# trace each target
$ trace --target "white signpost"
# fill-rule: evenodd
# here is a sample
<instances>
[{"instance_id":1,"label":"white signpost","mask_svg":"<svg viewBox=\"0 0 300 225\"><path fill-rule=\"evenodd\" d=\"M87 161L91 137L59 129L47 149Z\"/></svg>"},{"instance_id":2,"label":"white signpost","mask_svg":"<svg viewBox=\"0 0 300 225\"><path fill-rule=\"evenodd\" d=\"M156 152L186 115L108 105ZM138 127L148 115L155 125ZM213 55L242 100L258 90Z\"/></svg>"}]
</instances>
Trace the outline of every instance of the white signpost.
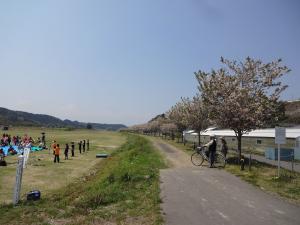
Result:
<instances>
[{"instance_id":1,"label":"white signpost","mask_svg":"<svg viewBox=\"0 0 300 225\"><path fill-rule=\"evenodd\" d=\"M29 156L30 152L30 148L24 148L24 154L23 152L24 157L23 164L23 168L26 168L26 166Z\"/></svg>"},{"instance_id":2,"label":"white signpost","mask_svg":"<svg viewBox=\"0 0 300 225\"><path fill-rule=\"evenodd\" d=\"M277 153L278 157L278 177L280 177L280 145L282 144L286 144L286 129L283 127L275 127L275 144L278 144L278 149Z\"/></svg>"},{"instance_id":3,"label":"white signpost","mask_svg":"<svg viewBox=\"0 0 300 225\"><path fill-rule=\"evenodd\" d=\"M18 160L16 172L16 181L14 190L13 201L13 205L19 204L18 203L20 198L20 194L21 188L22 178L24 162L24 157L25 156L21 155L19 157L18 155Z\"/></svg>"}]
</instances>

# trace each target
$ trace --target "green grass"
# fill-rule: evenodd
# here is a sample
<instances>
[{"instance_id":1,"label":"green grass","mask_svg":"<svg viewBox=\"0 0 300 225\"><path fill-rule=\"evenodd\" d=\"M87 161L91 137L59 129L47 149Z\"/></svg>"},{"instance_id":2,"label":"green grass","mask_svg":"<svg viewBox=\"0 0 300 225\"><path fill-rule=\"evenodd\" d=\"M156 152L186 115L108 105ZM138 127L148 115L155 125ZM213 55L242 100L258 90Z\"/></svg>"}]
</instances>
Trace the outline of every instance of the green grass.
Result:
<instances>
[{"instance_id":1,"label":"green grass","mask_svg":"<svg viewBox=\"0 0 300 225\"><path fill-rule=\"evenodd\" d=\"M65 187L56 190L56 193L47 196L36 202L22 202L19 206L14 208L10 205L0 206L1 215L0 220L0 224L70 224L74 225L79 224L128 224L132 225L137 224L162 224L159 205L160 201L159 194L159 169L164 167L163 160L148 141L142 137L130 135L126 143L112 153L111 157L96 164L93 168L94 172L81 178Z\"/></svg>"},{"instance_id":2,"label":"green grass","mask_svg":"<svg viewBox=\"0 0 300 225\"><path fill-rule=\"evenodd\" d=\"M229 172L254 185L267 192L271 193L275 193L288 200L298 203L300 203L300 174L295 172L293 173L285 169L281 168L280 173L281 175L278 179L277 174L277 167L276 167L253 160L251 164L251 171L246 163L245 171L241 171L240 166L235 163L233 163L237 157L231 154L229 157L229 161L232 161L232 163L228 163L224 169Z\"/></svg>"},{"instance_id":3,"label":"green grass","mask_svg":"<svg viewBox=\"0 0 300 225\"><path fill-rule=\"evenodd\" d=\"M49 144L49 146L54 138L61 146L61 152L60 156L61 160L61 164L53 164L53 156L51 151L45 150L38 152L30 153L30 156L27 167L24 171L22 185L22 190L21 195L24 199L24 195L31 190L38 189L42 191L43 195L49 194L59 188L64 187L79 177L94 171L90 171L100 160L95 157L95 153L110 153L120 146L126 141L126 137L120 133L114 132L99 131L82 129L78 130L67 131L64 129L50 129L32 128L20 127L9 130L9 134L14 135L23 135L26 133L36 139L42 131L46 131L46 139ZM9 156L5 158L9 166L5 167L0 167L0 203L4 202L8 203L12 201L13 191L15 180L17 156ZM90 139L90 150L84 154L79 155L78 145L75 146L75 157L70 157L70 151L69 154L69 160L64 160L63 152L65 144L73 141L77 142L84 139Z\"/></svg>"},{"instance_id":4,"label":"green grass","mask_svg":"<svg viewBox=\"0 0 300 225\"><path fill-rule=\"evenodd\" d=\"M281 177L276 179L277 173L277 167L272 166L253 160L251 168L251 171L249 171L247 165L245 166L245 170L241 171L240 166L235 163L236 156L234 153L230 153L228 162L225 168L225 170L256 186L265 191L269 193L279 195L287 200L295 202L299 204L300 202L300 174L295 172L293 173L285 169L281 169ZM186 144L185 146L181 143L179 143L175 140L167 140L163 139L168 143L190 154L193 152L193 146L190 144Z\"/></svg>"}]
</instances>

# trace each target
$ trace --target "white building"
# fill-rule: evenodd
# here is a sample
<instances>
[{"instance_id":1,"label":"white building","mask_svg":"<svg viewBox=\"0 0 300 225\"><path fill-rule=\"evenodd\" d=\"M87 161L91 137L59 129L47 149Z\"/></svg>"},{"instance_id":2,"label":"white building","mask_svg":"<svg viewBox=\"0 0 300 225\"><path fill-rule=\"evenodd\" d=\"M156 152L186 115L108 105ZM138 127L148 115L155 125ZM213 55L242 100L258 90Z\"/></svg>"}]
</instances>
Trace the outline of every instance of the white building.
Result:
<instances>
[{"instance_id":1,"label":"white building","mask_svg":"<svg viewBox=\"0 0 300 225\"><path fill-rule=\"evenodd\" d=\"M276 148L275 139L275 128L269 128L267 129L257 129L243 135L242 139L242 143L246 145L248 149L251 148L261 152L264 152L268 148ZM216 135L216 137L224 137L228 144L232 149L236 149L237 143L235 134L233 130L227 129L220 130L215 128L209 128L201 133L202 139L201 137L202 142L207 142L210 135ZM284 148L290 148L294 149L295 157L296 159L300 159L300 147L296 147L296 138L300 136L300 128L286 128L286 135L287 141L286 145L282 146ZM192 130L183 132L185 141L192 142L198 143L198 134Z\"/></svg>"}]
</instances>

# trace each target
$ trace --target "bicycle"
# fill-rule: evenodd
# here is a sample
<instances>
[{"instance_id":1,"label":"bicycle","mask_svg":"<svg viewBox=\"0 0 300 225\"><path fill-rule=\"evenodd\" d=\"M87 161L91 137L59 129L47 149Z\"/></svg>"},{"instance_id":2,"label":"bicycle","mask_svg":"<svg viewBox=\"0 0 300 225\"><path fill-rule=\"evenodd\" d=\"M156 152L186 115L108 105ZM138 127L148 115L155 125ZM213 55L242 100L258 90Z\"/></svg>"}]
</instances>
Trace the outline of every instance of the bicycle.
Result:
<instances>
[{"instance_id":1,"label":"bicycle","mask_svg":"<svg viewBox=\"0 0 300 225\"><path fill-rule=\"evenodd\" d=\"M209 158L207 155L208 150L206 146L201 146L203 147L197 147L195 152L191 155L191 162L196 166L202 166L205 161L209 164ZM224 168L226 164L226 160L224 155L220 152L217 151L215 154L214 166L216 167L220 167Z\"/></svg>"}]
</instances>

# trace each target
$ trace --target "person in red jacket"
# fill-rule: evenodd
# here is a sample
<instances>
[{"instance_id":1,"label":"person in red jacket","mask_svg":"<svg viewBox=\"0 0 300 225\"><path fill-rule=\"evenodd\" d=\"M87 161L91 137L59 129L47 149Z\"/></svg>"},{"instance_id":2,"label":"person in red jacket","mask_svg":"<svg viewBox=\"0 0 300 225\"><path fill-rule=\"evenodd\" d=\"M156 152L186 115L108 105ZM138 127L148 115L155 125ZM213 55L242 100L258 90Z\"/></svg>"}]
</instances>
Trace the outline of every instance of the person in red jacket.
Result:
<instances>
[{"instance_id":1,"label":"person in red jacket","mask_svg":"<svg viewBox=\"0 0 300 225\"><path fill-rule=\"evenodd\" d=\"M55 149L54 150L54 163L58 162L59 164L59 159L60 151L59 144L57 144Z\"/></svg>"}]
</instances>

